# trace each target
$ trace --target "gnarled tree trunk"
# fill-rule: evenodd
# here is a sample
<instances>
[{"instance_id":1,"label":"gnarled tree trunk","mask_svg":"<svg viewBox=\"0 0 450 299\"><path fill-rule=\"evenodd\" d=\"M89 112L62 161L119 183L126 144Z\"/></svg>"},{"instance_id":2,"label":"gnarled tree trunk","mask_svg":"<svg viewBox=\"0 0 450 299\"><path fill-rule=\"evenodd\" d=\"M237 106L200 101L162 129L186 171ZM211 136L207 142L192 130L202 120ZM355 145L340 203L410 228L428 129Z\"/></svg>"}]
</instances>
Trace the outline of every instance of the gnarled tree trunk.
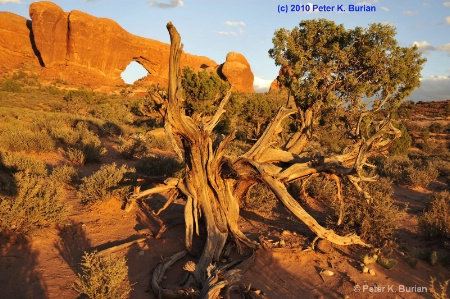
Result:
<instances>
[{"instance_id":1,"label":"gnarled tree trunk","mask_svg":"<svg viewBox=\"0 0 450 299\"><path fill-rule=\"evenodd\" d=\"M167 26L171 39L168 100L155 96L154 100L161 104L160 112L164 115L166 133L179 156L186 164L183 179L168 179L164 185L135 194L133 200L158 192L177 188L187 199L184 213L186 226L186 246L187 252L192 251L192 241L194 234L200 234L200 226L204 225L207 236L201 255L196 264L192 262L185 265L185 270L191 274L191 285L175 290L164 289L161 284L164 271L177 260L184 256L186 252L182 252L162 262L155 271L152 282L153 290L164 298L180 298L192 296L198 296L202 298L217 298L223 288L238 281L242 271L246 269L254 256L236 264L220 266L221 255L228 240L234 241L238 250L244 246L255 249L259 247L258 243L247 238L240 230L238 225L239 211L239 201L256 181L266 184L289 211L308 226L319 237L341 245L358 244L364 246L369 246L356 235L340 236L320 225L287 191L286 183L320 173L327 173L339 186L341 178L349 177L357 188L362 180L360 170L369 155L387 149L386 136L393 136L388 141L398 136L400 132L387 121L379 126L377 132L367 140L360 138L344 153L326 158L321 161L305 161L297 155L309 137L313 117L309 111L303 116L305 126L299 135L292 138L289 144L282 148L276 147L274 143L282 129L281 122L298 110L282 108L272 120L262 135L249 151L239 157L225 157L224 152L230 141L234 138L233 134L225 138L220 136L212 140L212 131L219 121L229 97L230 93L222 100L215 115L209 119L187 117L183 109L180 63L182 48L180 37L175 27L169 22ZM223 175L223 168L228 168L235 175Z\"/></svg>"}]
</instances>

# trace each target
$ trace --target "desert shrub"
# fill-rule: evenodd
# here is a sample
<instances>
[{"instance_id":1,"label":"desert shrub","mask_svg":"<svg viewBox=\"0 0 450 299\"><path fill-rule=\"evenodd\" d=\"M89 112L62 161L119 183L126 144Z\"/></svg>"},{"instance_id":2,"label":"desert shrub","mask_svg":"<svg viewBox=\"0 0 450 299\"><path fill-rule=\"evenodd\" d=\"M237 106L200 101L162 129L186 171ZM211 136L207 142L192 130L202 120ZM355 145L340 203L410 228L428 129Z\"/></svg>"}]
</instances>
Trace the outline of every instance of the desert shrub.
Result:
<instances>
[{"instance_id":1,"label":"desert shrub","mask_svg":"<svg viewBox=\"0 0 450 299\"><path fill-rule=\"evenodd\" d=\"M361 238L374 245L378 246L382 246L384 242L392 238L395 229L401 216L401 212L398 207L394 205L394 200L390 197L393 193L392 185L392 181L386 178L380 178L378 181L363 185L363 190L367 191L372 196L372 200L366 200L363 195L355 191L353 186L345 185L343 189L345 207L343 211L343 220L340 226L336 226L339 215L340 209L339 203L336 201L332 203L332 211L331 215L328 219L329 224L342 234L354 233L355 232L361 236Z\"/></svg>"},{"instance_id":2,"label":"desert shrub","mask_svg":"<svg viewBox=\"0 0 450 299\"><path fill-rule=\"evenodd\" d=\"M140 173L147 176L152 176L173 177L178 176L183 169L185 164L179 162L174 158L170 156L165 156L159 155L157 156L148 156L140 159L136 165L136 170Z\"/></svg>"},{"instance_id":3,"label":"desert shrub","mask_svg":"<svg viewBox=\"0 0 450 299\"><path fill-rule=\"evenodd\" d=\"M77 148L70 147L69 149L68 147L67 153L69 161L76 165L84 165L86 161L86 158L82 150Z\"/></svg>"},{"instance_id":4,"label":"desert shrub","mask_svg":"<svg viewBox=\"0 0 450 299\"><path fill-rule=\"evenodd\" d=\"M61 195L59 190L54 182L43 177L31 175L27 175L22 173L18 173L14 175L17 183L17 194L12 197L6 197L0 198L0 226L1 230L11 230L20 233L26 233L33 229L47 226L54 223L62 222L67 218L68 210L65 204L61 199Z\"/></svg>"},{"instance_id":5,"label":"desert shrub","mask_svg":"<svg viewBox=\"0 0 450 299\"><path fill-rule=\"evenodd\" d=\"M155 148L163 150L167 150L171 148L171 145L168 139L166 138L150 135L147 138L147 143L149 148Z\"/></svg>"},{"instance_id":6,"label":"desert shrub","mask_svg":"<svg viewBox=\"0 0 450 299\"><path fill-rule=\"evenodd\" d=\"M99 162L102 155L106 154L106 149L103 145L99 144L91 143L80 143L75 145L75 149L76 148L82 152L84 156L84 162L86 163L90 163Z\"/></svg>"},{"instance_id":7,"label":"desert shrub","mask_svg":"<svg viewBox=\"0 0 450 299\"><path fill-rule=\"evenodd\" d=\"M423 213L419 218L419 228L421 232L424 236L432 238L435 237L445 237L450 238L450 193L447 191L442 191L444 192L434 193L432 197L429 201Z\"/></svg>"},{"instance_id":8,"label":"desert shrub","mask_svg":"<svg viewBox=\"0 0 450 299\"><path fill-rule=\"evenodd\" d=\"M220 79L220 77L214 72L203 70L197 72L189 67L185 67L182 72L182 83L184 94L186 109L188 114L191 115L195 112L205 114L211 114L215 112L216 108L215 106L217 98L221 98L225 95L231 84Z\"/></svg>"},{"instance_id":9,"label":"desert shrub","mask_svg":"<svg viewBox=\"0 0 450 299\"><path fill-rule=\"evenodd\" d=\"M431 161L432 165L437 169L440 176L450 176L450 161L445 160L438 158L436 158Z\"/></svg>"},{"instance_id":10,"label":"desert shrub","mask_svg":"<svg viewBox=\"0 0 450 299\"><path fill-rule=\"evenodd\" d=\"M77 171L73 166L69 165L62 165L64 166L59 166L54 168L49 178L55 182L70 185L76 180L78 176L78 172Z\"/></svg>"},{"instance_id":11,"label":"desert shrub","mask_svg":"<svg viewBox=\"0 0 450 299\"><path fill-rule=\"evenodd\" d=\"M92 203L103 200L108 200L113 197L122 195L125 190L129 190L131 184L132 176L135 171L133 168L128 168L125 164L118 168L115 162L111 164L104 165L90 176L82 179L83 182L80 187L81 194L83 203Z\"/></svg>"},{"instance_id":12,"label":"desert shrub","mask_svg":"<svg viewBox=\"0 0 450 299\"><path fill-rule=\"evenodd\" d=\"M40 152L44 152L53 151L55 147L55 143L52 137L45 132L39 131L32 131L28 129L9 126L0 130L0 145L4 150L13 151Z\"/></svg>"},{"instance_id":13,"label":"desert shrub","mask_svg":"<svg viewBox=\"0 0 450 299\"><path fill-rule=\"evenodd\" d=\"M133 138L133 135L131 138L127 139L123 138L119 138L119 142L120 144L118 147L118 151L121 156L127 159L131 159L145 155L148 149L147 145L145 141L139 138Z\"/></svg>"},{"instance_id":14,"label":"desert shrub","mask_svg":"<svg viewBox=\"0 0 450 299\"><path fill-rule=\"evenodd\" d=\"M256 184L251 186L248 191L245 198L245 209L255 210L267 213L272 211L276 206L278 201L276 197L270 189L266 185L262 184Z\"/></svg>"},{"instance_id":15,"label":"desert shrub","mask_svg":"<svg viewBox=\"0 0 450 299\"><path fill-rule=\"evenodd\" d=\"M22 84L16 80L12 79L5 79L2 81L0 81L0 90L8 92L21 92L22 90Z\"/></svg>"},{"instance_id":16,"label":"desert shrub","mask_svg":"<svg viewBox=\"0 0 450 299\"><path fill-rule=\"evenodd\" d=\"M314 177L306 182L306 191L308 195L316 199L321 200L330 200L334 198L337 192L337 188L335 183L329 179L325 177L319 176L321 177Z\"/></svg>"},{"instance_id":17,"label":"desert shrub","mask_svg":"<svg viewBox=\"0 0 450 299\"><path fill-rule=\"evenodd\" d=\"M113 122L109 121L106 121L102 126L102 130L108 135L113 136L117 135L121 135L123 134L123 130L121 126Z\"/></svg>"},{"instance_id":18,"label":"desert shrub","mask_svg":"<svg viewBox=\"0 0 450 299\"><path fill-rule=\"evenodd\" d=\"M47 168L44 162L28 157L13 153L0 153L0 158L4 166L11 172L21 172L25 174L44 176L48 175L47 174Z\"/></svg>"},{"instance_id":19,"label":"desert shrub","mask_svg":"<svg viewBox=\"0 0 450 299\"><path fill-rule=\"evenodd\" d=\"M416 167L412 166L407 169L407 171L406 169L408 182L413 186L416 187L421 187L426 188L433 180L437 179L437 178L439 174L438 170L433 166L434 165L430 163L424 167Z\"/></svg>"},{"instance_id":20,"label":"desert shrub","mask_svg":"<svg viewBox=\"0 0 450 299\"><path fill-rule=\"evenodd\" d=\"M412 139L405 125L401 123L398 127L401 131L402 134L401 137L395 140L394 141L390 149L390 153L393 155L407 155L409 152L412 143Z\"/></svg>"},{"instance_id":21,"label":"desert shrub","mask_svg":"<svg viewBox=\"0 0 450 299\"><path fill-rule=\"evenodd\" d=\"M74 285L74 289L80 294L85 295L89 298L96 299L124 299L129 297L129 294L132 290L131 285L127 278L128 276L128 269L125 257L119 258L109 255L104 257L95 252L89 253L85 252L82 258L81 269L81 273L78 274L78 278Z\"/></svg>"},{"instance_id":22,"label":"desert shrub","mask_svg":"<svg viewBox=\"0 0 450 299\"><path fill-rule=\"evenodd\" d=\"M397 182L402 181L406 179L407 175L406 169L412 166L412 161L406 156L401 156L397 155L395 156L390 156L388 157L380 156L372 158L372 162L377 166L377 170L380 175L387 177Z\"/></svg>"}]
</instances>

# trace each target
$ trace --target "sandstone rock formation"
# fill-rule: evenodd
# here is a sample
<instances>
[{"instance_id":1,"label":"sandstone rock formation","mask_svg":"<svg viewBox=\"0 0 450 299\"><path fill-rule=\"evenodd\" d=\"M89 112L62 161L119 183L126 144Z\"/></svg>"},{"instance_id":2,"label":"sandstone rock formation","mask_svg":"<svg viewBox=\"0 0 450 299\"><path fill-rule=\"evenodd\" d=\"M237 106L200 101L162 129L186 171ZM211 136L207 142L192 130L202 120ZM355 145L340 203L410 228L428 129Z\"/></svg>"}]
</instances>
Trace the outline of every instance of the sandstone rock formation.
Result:
<instances>
[{"instance_id":1,"label":"sandstone rock formation","mask_svg":"<svg viewBox=\"0 0 450 299\"><path fill-rule=\"evenodd\" d=\"M34 47L32 43L31 26L31 22L25 18L8 12L0 12L0 73L6 73L12 71L23 70L27 70L39 68L39 62L37 56L33 50Z\"/></svg>"},{"instance_id":2,"label":"sandstone rock formation","mask_svg":"<svg viewBox=\"0 0 450 299\"><path fill-rule=\"evenodd\" d=\"M219 69L222 75L237 89L244 92L254 92L253 84L254 76L252 72L249 64L245 57L241 54L234 52L229 52L226 57L226 61Z\"/></svg>"},{"instance_id":3,"label":"sandstone rock formation","mask_svg":"<svg viewBox=\"0 0 450 299\"><path fill-rule=\"evenodd\" d=\"M148 75L140 81L143 85L158 84L166 85L168 78L169 45L152 39L140 37L129 33L113 20L95 17L80 11L65 12L58 6L51 2L42 1L31 3L29 11L32 21L10 13L0 13L0 64L6 71L20 68L20 64L29 63L38 68L41 77L48 79L61 79L71 84L88 86L92 88L122 85L121 74L132 60L138 62L148 71ZM196 70L207 69L218 72L222 77L233 83L235 91L253 91L253 75L245 57L237 53L228 53L226 62L221 66L209 58L183 53L181 61L182 67L189 66Z\"/></svg>"}]
</instances>

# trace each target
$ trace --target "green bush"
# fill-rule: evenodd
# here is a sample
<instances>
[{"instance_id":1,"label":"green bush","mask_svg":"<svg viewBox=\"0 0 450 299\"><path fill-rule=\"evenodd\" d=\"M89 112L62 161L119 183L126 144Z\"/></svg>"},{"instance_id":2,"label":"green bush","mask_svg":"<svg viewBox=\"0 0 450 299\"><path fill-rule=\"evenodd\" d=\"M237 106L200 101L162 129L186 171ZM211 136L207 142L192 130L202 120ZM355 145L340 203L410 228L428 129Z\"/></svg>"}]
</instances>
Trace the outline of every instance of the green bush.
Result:
<instances>
[{"instance_id":1,"label":"green bush","mask_svg":"<svg viewBox=\"0 0 450 299\"><path fill-rule=\"evenodd\" d=\"M68 147L67 153L69 161L76 165L84 165L86 161L86 158L83 151L81 149L75 148L70 147L69 149Z\"/></svg>"},{"instance_id":2,"label":"green bush","mask_svg":"<svg viewBox=\"0 0 450 299\"><path fill-rule=\"evenodd\" d=\"M21 172L25 174L35 175L42 176L46 176L48 171L46 166L44 162L28 157L13 153L4 153L0 152L0 160L7 169L11 172Z\"/></svg>"},{"instance_id":3,"label":"green bush","mask_svg":"<svg viewBox=\"0 0 450 299\"><path fill-rule=\"evenodd\" d=\"M388 157L380 156L372 158L372 162L377 166L377 170L379 174L383 176L391 179L394 181L399 182L405 180L407 177L407 168L411 167L413 163L407 156L399 155L394 156L390 156Z\"/></svg>"},{"instance_id":4,"label":"green bush","mask_svg":"<svg viewBox=\"0 0 450 299\"><path fill-rule=\"evenodd\" d=\"M393 155L407 155L409 152L412 143L412 139L405 125L400 123L399 128L401 130L402 136L394 141L390 149L390 153Z\"/></svg>"},{"instance_id":5,"label":"green bush","mask_svg":"<svg viewBox=\"0 0 450 299\"><path fill-rule=\"evenodd\" d=\"M180 163L174 158L170 156L148 156L140 159L136 165L136 170L140 173L147 176L170 177L178 176L178 174L184 169L184 164Z\"/></svg>"},{"instance_id":6,"label":"green bush","mask_svg":"<svg viewBox=\"0 0 450 299\"><path fill-rule=\"evenodd\" d=\"M367 191L372 196L372 200L366 200L363 195L359 193L349 184L343 187L345 207L343 211L343 220L341 225L337 227L337 221L339 218L340 206L338 202L334 201L332 205L332 215L328 220L329 224L342 234L354 233L355 231L363 239L372 244L378 246L382 246L384 242L391 239L401 217L401 212L398 207L394 205L394 200L390 197L393 193L392 185L392 181L386 178L380 178L378 181L363 185L363 190Z\"/></svg>"},{"instance_id":7,"label":"green bush","mask_svg":"<svg viewBox=\"0 0 450 299\"><path fill-rule=\"evenodd\" d=\"M103 201L111 199L112 197L121 196L125 193L130 190L132 175L135 171L133 168L128 168L125 164L118 168L115 162L111 164L104 165L90 176L82 179L83 182L80 188L83 203L93 203L97 201Z\"/></svg>"},{"instance_id":8,"label":"green bush","mask_svg":"<svg viewBox=\"0 0 450 299\"><path fill-rule=\"evenodd\" d=\"M432 197L429 201L423 213L419 218L419 228L422 234L427 237L431 238L438 237L445 237L450 238L450 194L447 190L439 193L434 193Z\"/></svg>"},{"instance_id":9,"label":"green bush","mask_svg":"<svg viewBox=\"0 0 450 299\"><path fill-rule=\"evenodd\" d=\"M92 299L123 299L128 298L132 288L130 283L128 280L128 269L125 257L119 258L109 255L104 257L95 252L89 253L85 252L82 258L81 269L81 273L78 274L78 278L74 285L74 289L80 294Z\"/></svg>"},{"instance_id":10,"label":"green bush","mask_svg":"<svg viewBox=\"0 0 450 299\"><path fill-rule=\"evenodd\" d=\"M62 165L64 166L59 166L54 168L49 178L55 182L70 185L74 183L78 177L78 173L76 169L72 166L68 165Z\"/></svg>"},{"instance_id":11,"label":"green bush","mask_svg":"<svg viewBox=\"0 0 450 299\"><path fill-rule=\"evenodd\" d=\"M45 227L55 223L59 223L65 220L68 214L68 209L62 200L60 192L56 184L52 181L40 176L28 175L22 173L18 173L14 176L17 186L17 194L14 196L0 198L0 226L1 230L9 230L21 233L26 233L36 228Z\"/></svg>"},{"instance_id":12,"label":"green bush","mask_svg":"<svg viewBox=\"0 0 450 299\"><path fill-rule=\"evenodd\" d=\"M414 166L410 167L405 171L407 171L407 175L408 181L412 186L417 187L421 187L426 188L433 180L437 179L439 173L438 171L430 162L427 166L415 167Z\"/></svg>"},{"instance_id":13,"label":"green bush","mask_svg":"<svg viewBox=\"0 0 450 299\"><path fill-rule=\"evenodd\" d=\"M55 150L55 142L52 137L45 132L39 131L32 131L28 129L22 128L18 128L13 126L9 126L0 130L0 146L5 150L11 151L42 152L47 152Z\"/></svg>"},{"instance_id":14,"label":"green bush","mask_svg":"<svg viewBox=\"0 0 450 299\"><path fill-rule=\"evenodd\" d=\"M22 90L22 84L16 80L12 79L5 79L2 81L0 81L0 90L8 92L15 92L15 93L23 91Z\"/></svg>"},{"instance_id":15,"label":"green bush","mask_svg":"<svg viewBox=\"0 0 450 299\"><path fill-rule=\"evenodd\" d=\"M277 198L273 193L266 185L262 184L256 184L251 186L246 195L245 202L245 208L252 210L256 210L262 212L268 213L272 211L276 206L278 202Z\"/></svg>"},{"instance_id":16,"label":"green bush","mask_svg":"<svg viewBox=\"0 0 450 299\"><path fill-rule=\"evenodd\" d=\"M306 184L306 191L308 195L315 199L324 201L325 200L331 200L335 198L337 193L337 188L335 182L331 180L321 176L322 177L314 177L309 180Z\"/></svg>"}]
</instances>

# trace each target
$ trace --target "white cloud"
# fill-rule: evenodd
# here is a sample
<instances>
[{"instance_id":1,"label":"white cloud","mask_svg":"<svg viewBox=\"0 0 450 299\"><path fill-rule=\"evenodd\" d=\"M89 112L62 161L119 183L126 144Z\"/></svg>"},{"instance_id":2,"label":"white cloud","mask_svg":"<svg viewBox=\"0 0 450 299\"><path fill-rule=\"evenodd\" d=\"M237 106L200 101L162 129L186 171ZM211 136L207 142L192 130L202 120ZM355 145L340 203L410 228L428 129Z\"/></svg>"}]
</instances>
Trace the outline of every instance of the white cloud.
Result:
<instances>
[{"instance_id":1,"label":"white cloud","mask_svg":"<svg viewBox=\"0 0 450 299\"><path fill-rule=\"evenodd\" d=\"M426 53L430 51L432 51L436 50L436 48L426 41L422 41L418 42L416 41L411 45L416 46L417 46L420 51Z\"/></svg>"},{"instance_id":2,"label":"white cloud","mask_svg":"<svg viewBox=\"0 0 450 299\"><path fill-rule=\"evenodd\" d=\"M387 12L391 10L390 9L386 7L383 7L382 5L381 9Z\"/></svg>"},{"instance_id":3,"label":"white cloud","mask_svg":"<svg viewBox=\"0 0 450 299\"><path fill-rule=\"evenodd\" d=\"M239 26L246 26L246 23L242 21L226 21L225 23L226 25L234 27Z\"/></svg>"},{"instance_id":4,"label":"white cloud","mask_svg":"<svg viewBox=\"0 0 450 299\"><path fill-rule=\"evenodd\" d=\"M446 2L444 2L441 4L445 7L450 7L450 1Z\"/></svg>"},{"instance_id":5,"label":"white cloud","mask_svg":"<svg viewBox=\"0 0 450 299\"><path fill-rule=\"evenodd\" d=\"M217 33L221 35L230 36L236 36L237 34L236 32L232 31L218 31Z\"/></svg>"},{"instance_id":6,"label":"white cloud","mask_svg":"<svg viewBox=\"0 0 450 299\"><path fill-rule=\"evenodd\" d=\"M430 77L421 79L421 86L415 90L409 98L416 101L424 101L443 100L450 99L450 76L434 76Z\"/></svg>"},{"instance_id":7,"label":"white cloud","mask_svg":"<svg viewBox=\"0 0 450 299\"><path fill-rule=\"evenodd\" d=\"M432 5L428 2L423 2L422 5L426 7L431 7Z\"/></svg>"},{"instance_id":8,"label":"white cloud","mask_svg":"<svg viewBox=\"0 0 450 299\"><path fill-rule=\"evenodd\" d=\"M167 1L150 1L146 2L151 6L154 6L160 8L173 8L183 6L183 4L184 4L182 0L169 0Z\"/></svg>"},{"instance_id":9,"label":"white cloud","mask_svg":"<svg viewBox=\"0 0 450 299\"><path fill-rule=\"evenodd\" d=\"M437 47L438 50L441 51L449 52L450 54L450 43L448 43Z\"/></svg>"},{"instance_id":10,"label":"white cloud","mask_svg":"<svg viewBox=\"0 0 450 299\"><path fill-rule=\"evenodd\" d=\"M447 18L446 16L445 22L450 25L450 16L448 16Z\"/></svg>"},{"instance_id":11,"label":"white cloud","mask_svg":"<svg viewBox=\"0 0 450 299\"><path fill-rule=\"evenodd\" d=\"M406 11L404 11L401 13L412 16L414 15L417 15L418 13L419 12L415 12L408 10Z\"/></svg>"},{"instance_id":12,"label":"white cloud","mask_svg":"<svg viewBox=\"0 0 450 299\"><path fill-rule=\"evenodd\" d=\"M364 0L366 1L361 1L357 2L357 5L373 5L379 2L379 0Z\"/></svg>"},{"instance_id":13,"label":"white cloud","mask_svg":"<svg viewBox=\"0 0 450 299\"><path fill-rule=\"evenodd\" d=\"M4 4L9 3L13 3L20 4L20 0L0 0L0 3Z\"/></svg>"},{"instance_id":14,"label":"white cloud","mask_svg":"<svg viewBox=\"0 0 450 299\"><path fill-rule=\"evenodd\" d=\"M269 80L261 78L262 77L255 76L254 79L253 85L256 92L266 92L269 90L270 86L273 81L273 79Z\"/></svg>"}]
</instances>

